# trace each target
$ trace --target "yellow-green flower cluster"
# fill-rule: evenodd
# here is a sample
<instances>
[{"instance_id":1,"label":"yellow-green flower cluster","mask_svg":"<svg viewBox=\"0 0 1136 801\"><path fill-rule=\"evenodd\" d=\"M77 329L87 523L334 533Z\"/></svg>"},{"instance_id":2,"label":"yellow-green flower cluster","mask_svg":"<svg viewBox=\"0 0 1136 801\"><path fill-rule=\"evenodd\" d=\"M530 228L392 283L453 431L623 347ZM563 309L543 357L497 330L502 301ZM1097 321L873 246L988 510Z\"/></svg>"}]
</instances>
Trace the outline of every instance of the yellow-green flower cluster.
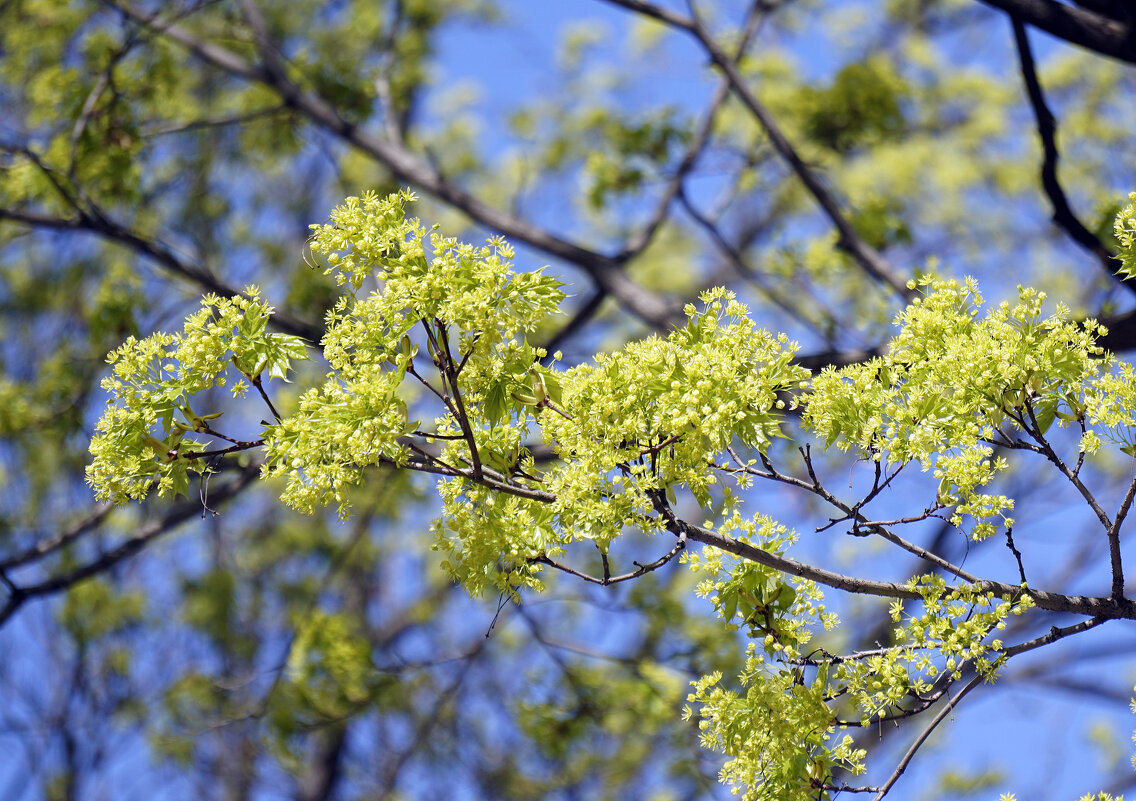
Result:
<instances>
[{"instance_id":1,"label":"yellow-green flower cluster","mask_svg":"<svg viewBox=\"0 0 1136 801\"><path fill-rule=\"evenodd\" d=\"M712 673L695 682L687 702L697 704L702 744L729 756L719 775L723 782L733 785L744 801L809 801L824 796L821 786L832 781L836 769L856 774L863 773L865 752L854 747L851 736L837 736L835 718L826 701L827 685L821 678L807 683L800 673L771 666L751 643L744 671L739 677L740 691L723 687L721 673ZM684 711L684 719L692 718L696 712L689 705Z\"/></svg>"},{"instance_id":2,"label":"yellow-green flower cluster","mask_svg":"<svg viewBox=\"0 0 1136 801\"><path fill-rule=\"evenodd\" d=\"M1132 278L1136 273L1136 191L1129 195L1129 203L1119 211L1114 222L1114 232L1119 248L1117 256L1121 262L1120 273L1126 278Z\"/></svg>"},{"instance_id":3,"label":"yellow-green flower cluster","mask_svg":"<svg viewBox=\"0 0 1136 801\"><path fill-rule=\"evenodd\" d=\"M1042 315L1043 294L1021 287L1017 304L1004 303L980 316L984 302L974 282L922 280L919 284L926 292L896 318L900 331L885 356L842 369L829 369L817 376L803 402L805 427L820 436L828 447L861 450L872 458L900 464L915 460L940 478L939 503L957 506L953 521L957 525L968 515L977 523L972 534L980 538L993 532L991 520L1002 517L1006 526L1013 523L1004 514L1013 507L1010 498L978 492L1007 466L1003 459L993 459L985 442L1003 442L1025 431L1043 435L1055 421L1062 426L1084 418L1085 396L1100 372L1102 349L1094 341L1099 329L1095 322L1073 323L1063 306L1047 318Z\"/></svg>"},{"instance_id":4,"label":"yellow-green flower cluster","mask_svg":"<svg viewBox=\"0 0 1136 801\"><path fill-rule=\"evenodd\" d=\"M796 388L808 372L791 364L795 347L786 338L755 329L744 306L722 289L703 294L704 310L687 307L688 324L665 338L651 337L628 345L614 353L596 355L595 364L578 366L562 374L563 402L568 416L543 414L542 430L565 463L548 479L562 525L577 529L604 547L628 521L641 526L654 509L649 493L685 485L705 506L716 477L706 468L730 443L739 442L762 451L780 434L779 393Z\"/></svg>"},{"instance_id":5,"label":"yellow-green flower cluster","mask_svg":"<svg viewBox=\"0 0 1136 801\"><path fill-rule=\"evenodd\" d=\"M435 388L441 393L441 381L456 381L469 427L478 430L524 408L505 391L528 373L543 352L518 343L515 337L557 310L563 297L559 283L539 271L517 274L512 271L513 250L499 237L478 248L425 230L417 219L406 219L404 205L415 198L406 192L381 198L372 193L349 199L333 211L327 224L313 226L312 252L326 257L331 268L352 291L329 312L323 353L332 370L321 388L306 392L297 411L266 431L268 457L264 474L288 478L283 501L310 514L318 506L334 502L345 515L348 489L360 481L363 469L387 459L401 464L406 454L398 438L417 429L419 422L409 420L402 387L410 369L432 372L449 359L454 376L435 376ZM438 435L464 431L453 406L435 422ZM496 386L501 406L490 415L486 408L487 392ZM423 340L433 365L424 365L411 335ZM365 296L358 293L369 277L379 286ZM468 451L447 463L472 462Z\"/></svg>"},{"instance_id":6,"label":"yellow-green flower cluster","mask_svg":"<svg viewBox=\"0 0 1136 801\"><path fill-rule=\"evenodd\" d=\"M1085 414L1091 424L1099 427L1094 431L1086 432L1081 448L1087 452L1094 452L1099 448L1101 439L1120 446L1120 450L1130 456L1136 456L1136 433L1131 429L1136 422L1136 372L1129 363L1120 363L1115 370L1102 375L1094 382L1085 395Z\"/></svg>"},{"instance_id":7,"label":"yellow-green flower cluster","mask_svg":"<svg viewBox=\"0 0 1136 801\"><path fill-rule=\"evenodd\" d=\"M186 437L189 432L204 432L220 412L203 414L192 410L193 399L205 390L228 383L227 372L235 369L238 379L233 392L240 395L244 388L238 377L257 378L263 373L283 379L293 359L307 358L305 345L298 337L266 331L272 308L260 300L256 287L248 287L246 295L226 299L210 294L202 300L201 309L188 317L181 334L156 333L141 340L132 337L107 357L113 371L101 384L110 397L90 447L93 458L85 473L98 498L119 503L147 496L156 475L159 494L185 493L188 483L187 468L200 472L205 468L199 459L184 459L178 454L199 451L206 444Z\"/></svg>"},{"instance_id":8,"label":"yellow-green flower cluster","mask_svg":"<svg viewBox=\"0 0 1136 801\"><path fill-rule=\"evenodd\" d=\"M843 714L865 726L878 717L917 703L917 697L928 697L939 674L946 673L955 679L961 678L964 667L970 666L992 681L1001 660L1002 641L989 635L1004 629L1009 616L1021 614L1033 606L1029 597L995 599L992 595L967 586L947 590L943 577L932 575L910 580L908 587L920 593L922 606L919 615L904 615L904 601L893 602L890 612L893 621L902 624L894 630L895 645L854 658L842 659L829 670L830 696L844 698Z\"/></svg>"},{"instance_id":9,"label":"yellow-green flower cluster","mask_svg":"<svg viewBox=\"0 0 1136 801\"><path fill-rule=\"evenodd\" d=\"M681 559L702 577L696 588L696 594L710 601L718 615L730 630L743 628L751 638L761 640L765 651L789 659L797 658L812 638L815 628L831 629L837 624L836 616L824 610L823 594L814 582L785 575L775 569L714 549L706 549L700 552L686 552ZM771 553L779 554L796 539L784 526L764 515L746 519L736 510L718 526L718 533L758 547Z\"/></svg>"},{"instance_id":10,"label":"yellow-green flower cluster","mask_svg":"<svg viewBox=\"0 0 1136 801\"><path fill-rule=\"evenodd\" d=\"M280 498L291 507L311 514L319 506L337 502L341 515L347 511L347 489L360 481L363 467L378 464L384 454L399 462L404 454L397 438L416 425L408 425L406 405L396 397L400 376L376 368L368 373L360 371L348 385L330 379L321 389L310 389L301 396L297 410L278 424L265 429L267 461L263 470L265 476L286 476L287 486Z\"/></svg>"},{"instance_id":11,"label":"yellow-green flower cluster","mask_svg":"<svg viewBox=\"0 0 1136 801\"><path fill-rule=\"evenodd\" d=\"M324 353L336 369L343 369L346 352L356 352L355 361L382 361L373 357L397 350L401 336L421 320L440 320L469 342L477 334L477 355L484 355L522 330L531 330L541 319L557 310L564 296L558 282L537 271L517 274L512 271L513 249L498 236L479 248L425 229L417 218L405 219L405 203L414 200L413 194L404 192L382 198L372 192L346 201L332 212L328 223L312 226L311 251L326 258L338 281L351 286L357 292L368 277L381 287L364 298L346 298L330 315Z\"/></svg>"},{"instance_id":12,"label":"yellow-green flower cluster","mask_svg":"<svg viewBox=\"0 0 1136 801\"><path fill-rule=\"evenodd\" d=\"M557 557L563 554L563 545L570 538L553 526L553 512L547 504L498 492L463 480L444 482L440 487L445 512L443 518L435 523L435 549L445 553L443 568L473 594L489 591L506 594L515 598L520 589L542 590L544 586L539 577L542 565L532 560L539 556Z\"/></svg>"}]
</instances>

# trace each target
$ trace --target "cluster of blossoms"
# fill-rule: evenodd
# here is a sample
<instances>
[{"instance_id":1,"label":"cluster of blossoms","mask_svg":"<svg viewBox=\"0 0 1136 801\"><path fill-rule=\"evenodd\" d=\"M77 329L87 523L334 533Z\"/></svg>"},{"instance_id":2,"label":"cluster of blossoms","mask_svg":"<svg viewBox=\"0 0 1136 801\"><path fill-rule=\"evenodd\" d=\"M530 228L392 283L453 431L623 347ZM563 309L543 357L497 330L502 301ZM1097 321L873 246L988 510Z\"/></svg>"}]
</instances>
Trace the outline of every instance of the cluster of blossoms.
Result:
<instances>
[{"instance_id":1,"label":"cluster of blossoms","mask_svg":"<svg viewBox=\"0 0 1136 801\"><path fill-rule=\"evenodd\" d=\"M349 199L313 230L311 246L345 291L329 314L321 351L328 373L280 415L262 382L287 377L295 360L310 358L306 342L267 329L273 311L251 286L240 298L207 297L180 332L130 340L110 355L109 402L92 443L88 479L100 498L122 502L158 493L186 493L191 472L207 473L213 460L244 451L263 450L263 476L284 479L283 502L307 514L332 503L346 516L352 491L377 464L441 475L442 513L434 532L446 569L474 593L540 590L542 573L578 541L590 543L607 559L612 542L629 530L676 534L680 551L695 530L762 559L743 558L712 548L684 555L723 624L751 638L744 669L731 689L714 673L696 682L689 701L699 709L704 742L730 755L723 778L745 788L745 798L816 798L838 770L861 772L864 755L841 730L929 706L966 670L991 679L1004 658L997 632L1031 605L1026 593L998 596L976 585L951 586L934 574L901 590L919 609L893 605L894 645L841 658L816 645L837 623L815 581L786 576L783 555L796 537L771 518L741 514L741 498L722 483L730 475L743 487L755 476L794 484L842 508L851 524L898 539L823 488L807 459L810 479L792 479L770 462L786 408L800 410L800 428L830 449L854 453L884 470L916 464L940 480L937 494L919 519L942 516L977 540L1013 527L1013 499L986 489L1008 466L994 448L1035 450L1063 467L1046 436L1053 425L1080 429L1080 460L1109 442L1135 453L1136 374L1128 364L1115 367L1095 341L1103 329L1093 321L1075 323L1065 308L1043 315L1044 295L1022 287L1016 301L986 310L975 283L924 279L911 285L923 294L895 319L899 332L883 357L814 375L794 363L795 344L753 326L745 306L722 288L705 292L683 327L630 344L567 370L528 340L564 299L560 283L540 272L514 273L512 248L496 237L479 248L441 235L404 214L410 193ZM235 398L254 385L273 416L254 436L237 437L217 431L221 410L195 411L210 390L230 383ZM1126 266L1136 265L1136 204L1116 221ZM677 519L679 490L721 521L699 529ZM538 434L553 457L538 464L529 447Z\"/></svg>"}]
</instances>

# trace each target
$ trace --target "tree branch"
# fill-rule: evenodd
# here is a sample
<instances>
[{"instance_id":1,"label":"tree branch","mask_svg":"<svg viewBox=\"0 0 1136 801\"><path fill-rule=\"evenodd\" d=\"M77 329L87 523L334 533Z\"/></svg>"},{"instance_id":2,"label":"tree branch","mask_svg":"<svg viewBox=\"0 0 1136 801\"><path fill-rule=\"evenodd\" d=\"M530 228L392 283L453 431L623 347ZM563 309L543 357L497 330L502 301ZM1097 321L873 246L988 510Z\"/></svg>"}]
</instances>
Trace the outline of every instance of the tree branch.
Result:
<instances>
[{"instance_id":1,"label":"tree branch","mask_svg":"<svg viewBox=\"0 0 1136 801\"><path fill-rule=\"evenodd\" d=\"M1136 497L1136 475L1130 481L1125 495L1111 525L1107 529L1106 534L1108 539L1112 577L1112 597L1119 599L1123 597L1125 583L1124 579L1120 541L1120 529L1129 512Z\"/></svg>"},{"instance_id":2,"label":"tree branch","mask_svg":"<svg viewBox=\"0 0 1136 801\"><path fill-rule=\"evenodd\" d=\"M0 571L8 570L40 559L74 541L88 531L98 526L115 507L113 503L101 503L79 523L49 539L42 540L22 551L0 560Z\"/></svg>"},{"instance_id":3,"label":"tree branch","mask_svg":"<svg viewBox=\"0 0 1136 801\"><path fill-rule=\"evenodd\" d=\"M657 204L654 212L646 224L628 243L618 259L631 259L647 247L665 219L671 204L676 197L682 194L685 179L703 153L709 141L719 111L729 94L730 86L728 79L721 79L718 84L706 109L700 126ZM768 13L786 0L757 0L750 7L734 57L735 62L741 59L750 43L759 30Z\"/></svg>"},{"instance_id":4,"label":"tree branch","mask_svg":"<svg viewBox=\"0 0 1136 801\"><path fill-rule=\"evenodd\" d=\"M579 266L601 287L637 316L653 326L663 328L682 321L675 308L656 294L634 283L621 269L618 260L558 237L546 230L486 203L444 179L436 170L410 152L402 143L389 141L368 132L342 117L335 108L321 97L296 85L284 73L276 49L259 42L266 66L257 66L225 48L199 39L177 23L158 19L127 2L103 0L127 17L176 42L202 60L235 76L270 87L279 94L286 105L301 113L312 123L384 164L396 178L414 185L460 210L473 220L544 252Z\"/></svg>"},{"instance_id":5,"label":"tree branch","mask_svg":"<svg viewBox=\"0 0 1136 801\"><path fill-rule=\"evenodd\" d=\"M75 217L58 217L16 209L0 208L0 221L9 220L38 228L87 232L124 246L155 263L169 272L181 276L205 290L226 297L245 297L244 293L222 281L208 269L182 258L168 245L156 239L149 239L116 221L89 200L80 200L61 185L55 184L59 195L75 212ZM271 320L274 327L317 343L323 335L319 327L300 321L285 314L276 313ZM50 170L33 151L26 148L4 145L0 149L21 155L31 160L44 172L50 174Z\"/></svg>"},{"instance_id":6,"label":"tree branch","mask_svg":"<svg viewBox=\"0 0 1136 801\"><path fill-rule=\"evenodd\" d=\"M1022 429L1032 436L1040 447L1039 452L1047 458L1074 486L1082 496L1107 532L1114 525L1095 497L1079 476L1073 472L1059 456L1045 437L1038 422L1031 403L1027 400L1024 405L1029 420L1028 424L1021 416L1016 419Z\"/></svg>"},{"instance_id":7,"label":"tree branch","mask_svg":"<svg viewBox=\"0 0 1136 801\"><path fill-rule=\"evenodd\" d=\"M719 47L698 19L680 16L668 10L642 0L605 0L611 3L659 20L694 37L726 77L735 93L757 121L775 149L787 163L839 233L838 247L846 251L871 278L889 287L904 300L911 300L915 295L883 256L862 239L845 216L835 196L803 161L768 111L750 90L732 59Z\"/></svg>"},{"instance_id":8,"label":"tree branch","mask_svg":"<svg viewBox=\"0 0 1136 801\"><path fill-rule=\"evenodd\" d=\"M838 573L763 550L753 545L673 517L664 518L667 530L679 537L709 545L744 559L770 567L783 573L811 580L824 585L852 593L915 600L923 598L920 593L905 584L861 578ZM1026 595L1040 608L1051 611L1066 612L1104 619L1136 619L1136 602L1124 598L1065 595L991 580L980 579L971 583L979 590L1000 597L1014 598ZM557 497L546 491L509 483L498 473L484 467L480 485L541 503L552 503ZM437 464L427 456L400 462L385 456L379 458L382 463L449 477L460 477L475 482L471 472ZM944 591L950 593L954 588L948 585Z\"/></svg>"},{"instance_id":9,"label":"tree branch","mask_svg":"<svg viewBox=\"0 0 1136 801\"><path fill-rule=\"evenodd\" d=\"M1131 291L1136 293L1136 285L1126 281L1120 273L1121 264L1099 239L1082 224L1073 211L1058 178L1057 167L1060 156L1056 143L1056 121L1046 102L1036 71L1035 63L1025 26L1019 17L1010 15L1021 72L1036 121L1038 135L1041 141L1044 155L1041 170L1041 182L1053 208L1053 221L1077 243L1096 257L1104 269L1119 283Z\"/></svg>"},{"instance_id":10,"label":"tree branch","mask_svg":"<svg viewBox=\"0 0 1136 801\"><path fill-rule=\"evenodd\" d=\"M52 577L31 585L19 586L8 583L9 596L0 610L0 627L25 603L34 598L47 596L66 589L84 580L103 572L140 551L151 542L192 517L203 514L203 506L201 500L186 500L171 507L160 517L145 524L130 538L91 561L66 573ZM215 503L222 503L236 496L259 474L260 464L247 466L234 480L210 490L209 501Z\"/></svg>"},{"instance_id":11,"label":"tree branch","mask_svg":"<svg viewBox=\"0 0 1136 801\"><path fill-rule=\"evenodd\" d=\"M1131 22L1125 23L1083 8L1078 8L1050 0L978 0L986 5L1005 11L1029 24L1068 42L1129 63L1136 63L1136 42Z\"/></svg>"},{"instance_id":12,"label":"tree branch","mask_svg":"<svg viewBox=\"0 0 1136 801\"><path fill-rule=\"evenodd\" d=\"M951 712L954 708L968 693L982 682L984 677L977 674L958 694L951 698L930 723L916 739L900 761L895 770L888 779L880 788L873 801L881 801L904 772L916 753L935 729Z\"/></svg>"},{"instance_id":13,"label":"tree branch","mask_svg":"<svg viewBox=\"0 0 1136 801\"><path fill-rule=\"evenodd\" d=\"M737 540L683 521L678 521L679 525L685 528L688 539L710 545L737 556L775 569L779 571L852 593L914 600L922 597L918 592L903 584L859 578L838 573L765 551L751 544ZM1136 603L1125 599L1063 595L989 580L980 580L974 584L979 590L999 596L1016 597L1023 594L1029 596L1036 606L1043 609L1113 619L1136 619ZM953 589L948 586L945 591L949 592Z\"/></svg>"},{"instance_id":14,"label":"tree branch","mask_svg":"<svg viewBox=\"0 0 1136 801\"><path fill-rule=\"evenodd\" d=\"M604 586L608 586L637 578L650 572L654 571L670 562L686 548L686 539L685 534L680 534L674 547L664 555L649 563L634 562L636 569L621 575L611 576L607 564L606 555L604 555L604 574L603 578L597 578L555 561L544 555L533 558L531 561L544 564L588 582Z\"/></svg>"},{"instance_id":15,"label":"tree branch","mask_svg":"<svg viewBox=\"0 0 1136 801\"><path fill-rule=\"evenodd\" d=\"M746 264L741 252L730 243L714 221L707 217L694 205L684 190L680 189L678 194L680 202L687 213L709 236L722 256L736 272L748 278L767 299L791 317L810 328L814 325L801 310L791 303L775 289L767 284L761 275Z\"/></svg>"}]
</instances>

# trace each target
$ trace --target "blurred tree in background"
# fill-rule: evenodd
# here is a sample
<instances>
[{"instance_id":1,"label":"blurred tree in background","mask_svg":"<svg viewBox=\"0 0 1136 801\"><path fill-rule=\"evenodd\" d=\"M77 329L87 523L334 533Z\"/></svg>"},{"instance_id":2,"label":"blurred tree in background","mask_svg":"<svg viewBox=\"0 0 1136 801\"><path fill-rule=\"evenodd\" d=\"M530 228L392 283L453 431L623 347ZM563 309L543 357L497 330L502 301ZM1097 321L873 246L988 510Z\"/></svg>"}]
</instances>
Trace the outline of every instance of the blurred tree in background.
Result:
<instances>
[{"instance_id":1,"label":"blurred tree in background","mask_svg":"<svg viewBox=\"0 0 1136 801\"><path fill-rule=\"evenodd\" d=\"M529 338L569 366L685 324L683 308L708 287L727 286L748 305L755 324L799 342L794 364L813 371L867 364L873 382L912 366L887 348L922 276L977 277L993 308L1023 283L1108 326L1099 343L1122 357L1136 346L1135 284L1125 282L1112 222L1136 184L1135 21L1125 2L1034 0L777 0L656 4L627 0L539 3L423 0L162 2L11 0L0 2L0 674L0 798L673 799L726 797L721 754L701 747L697 724L681 719L691 682L718 671L734 691L746 666L746 640L694 594L701 575L672 562L608 588L546 569L544 594L471 597L441 569L430 522L439 514L432 480L377 465L348 494L353 516L295 514L279 502L283 481L259 482L257 458L210 459L210 476L189 474L179 496L119 507L95 502L83 476L96 423L105 406L106 355L129 337L177 329L206 293L231 299L254 283L276 311L269 330L319 344L341 290L308 247L311 229L347 196L412 189L421 197L412 213L467 242L501 234L518 249L516 265L563 281L565 314L539 320ZM856 505L843 510L788 480L735 491L800 535L788 554L825 570L903 585L911 575L974 575L1051 592L999 633L1010 647L1048 646L1009 663L966 729L972 671L914 715L882 714L847 732L872 755L867 776L823 775L804 798L847 786L891 787L926 799L1008 791L1033 799L1131 787L1127 735L1116 717L1131 699L1133 640L1115 620L1134 616L1117 569L1131 459L1117 451L1061 474L1007 438L996 493L1016 499L1016 526L985 538L924 516L903 553L875 527ZM828 593L845 625L813 643L825 653L867 653L892 643L888 602ZM875 493L871 462L816 452L809 464L841 498ZM272 400L286 416L329 369L316 358L272 386ZM633 533L612 547L610 561L629 571L670 551L655 538ZM203 393L201 405L255 429L258 416L223 387ZM1078 453L1077 408L1024 423L1043 435L1056 414L1071 414L1052 442ZM668 501L695 525L724 502L684 496ZM931 720L946 718L932 755L906 762ZM951 501L930 471L899 491ZM834 443L850 431L808 409L804 422ZM559 565L606 577L594 548ZM1106 525L1084 502L1080 479L1108 509ZM950 363L914 333L908 351ZM746 599L734 585L734 606L771 607L781 598ZM800 659L800 683L816 673L817 651ZM1045 387L1022 387L1015 409ZM791 445L769 448L789 464Z\"/></svg>"}]
</instances>

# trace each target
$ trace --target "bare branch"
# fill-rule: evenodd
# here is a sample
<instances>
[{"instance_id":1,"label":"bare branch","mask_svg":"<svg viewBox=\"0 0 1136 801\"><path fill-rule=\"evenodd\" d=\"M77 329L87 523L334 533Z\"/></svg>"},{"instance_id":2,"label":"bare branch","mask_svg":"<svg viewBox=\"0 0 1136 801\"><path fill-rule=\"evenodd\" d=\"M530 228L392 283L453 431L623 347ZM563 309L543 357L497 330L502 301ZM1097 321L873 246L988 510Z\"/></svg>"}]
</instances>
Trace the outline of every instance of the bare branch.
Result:
<instances>
[{"instance_id":1,"label":"bare branch","mask_svg":"<svg viewBox=\"0 0 1136 801\"><path fill-rule=\"evenodd\" d=\"M1066 637L1086 631L1096 627L1108 621L1105 617L1100 616L1065 627L1053 627L1044 635L1008 648L1003 651L1007 659L1018 655L1050 644Z\"/></svg>"},{"instance_id":2,"label":"bare branch","mask_svg":"<svg viewBox=\"0 0 1136 801\"><path fill-rule=\"evenodd\" d=\"M113 549L77 568L31 585L17 586L9 584L8 588L9 596L0 610L0 627L25 603L33 598L44 597L65 590L82 581L105 571L140 551L150 543L192 517L202 515L202 503L197 500L186 500L171 507L160 517L144 525L132 536ZM221 503L239 494L259 474L260 464L254 464L245 468L236 479L211 489L210 502Z\"/></svg>"},{"instance_id":3,"label":"bare branch","mask_svg":"<svg viewBox=\"0 0 1136 801\"><path fill-rule=\"evenodd\" d=\"M644 227L629 241L619 258L624 259L632 258L646 248L664 221L673 200L682 193L684 181L703 153L709 141L718 113L728 96L730 87L728 79L719 82L705 111L700 126L672 177L658 201L655 210ZM770 11L783 0L757 0L750 7L734 57L735 61L741 58Z\"/></svg>"},{"instance_id":4,"label":"bare branch","mask_svg":"<svg viewBox=\"0 0 1136 801\"><path fill-rule=\"evenodd\" d=\"M954 575L964 581L975 583L979 581L977 577L958 566L932 552L906 540L883 526L870 524L865 527L878 536L941 569Z\"/></svg>"},{"instance_id":5,"label":"bare branch","mask_svg":"<svg viewBox=\"0 0 1136 801\"><path fill-rule=\"evenodd\" d=\"M934 553L904 539L887 528L885 522L868 520L859 509L886 487L902 468L897 469L881 484L877 473L876 484L866 497L853 506L842 501L821 485L813 468L810 451L807 447L800 450L810 477L808 481L777 471L767 457L762 458L766 471L756 470L745 465L739 455L731 448L726 449L738 466L737 470L724 468L726 472L742 472L762 479L771 480L801 489L815 495L843 513L844 517L835 519L821 529L826 528L844 520L851 520L853 527L852 534L864 535L863 528L941 569L949 572L961 579L973 583L979 581L977 577ZM932 508L923 514L913 518L887 522L916 522L931 517Z\"/></svg>"},{"instance_id":6,"label":"bare branch","mask_svg":"<svg viewBox=\"0 0 1136 801\"><path fill-rule=\"evenodd\" d=\"M1111 526L1107 529L1106 534L1108 538L1112 576L1112 593L1115 598L1122 598L1124 591L1124 580L1120 540L1120 529L1129 512L1136 497L1136 475L1130 480L1127 490Z\"/></svg>"},{"instance_id":7,"label":"bare branch","mask_svg":"<svg viewBox=\"0 0 1136 801\"><path fill-rule=\"evenodd\" d=\"M393 142L368 132L341 116L336 108L315 93L303 90L286 76L274 48L262 46L260 51L267 64L263 67L255 65L227 49L199 39L177 23L159 19L127 2L103 0L129 18L180 44L200 59L235 76L270 87L279 94L285 104L302 114L314 124L384 164L396 178L414 185L455 207L475 221L551 255L577 265L586 271L597 284L640 318L657 328L680 322L677 310L656 294L636 284L622 271L618 260L556 236L550 232L484 202L443 178L434 168L412 153L401 142Z\"/></svg>"},{"instance_id":8,"label":"bare branch","mask_svg":"<svg viewBox=\"0 0 1136 801\"><path fill-rule=\"evenodd\" d=\"M1071 43L1125 62L1136 63L1136 43L1131 22L1125 23L1083 8L1079 8L1050 0L979 0L984 4L1007 12L1019 18L1024 22Z\"/></svg>"},{"instance_id":9,"label":"bare branch","mask_svg":"<svg viewBox=\"0 0 1136 801\"><path fill-rule=\"evenodd\" d=\"M482 466L475 437L472 429L459 386L458 374L450 348L447 327L439 320L435 320L438 347L436 348L444 384L448 383L455 405L454 414L464 434L469 449L473 480L480 482L482 475Z\"/></svg>"},{"instance_id":10,"label":"bare branch","mask_svg":"<svg viewBox=\"0 0 1136 801\"><path fill-rule=\"evenodd\" d=\"M1022 555L1014 543L1012 535L1012 527L1007 526L1005 530L1005 535L1007 546L1015 558L1019 572L1019 576L1023 585L1028 584L1027 578L1025 572Z\"/></svg>"},{"instance_id":11,"label":"bare branch","mask_svg":"<svg viewBox=\"0 0 1136 801\"><path fill-rule=\"evenodd\" d=\"M1056 143L1056 121L1046 102L1036 71L1034 59L1025 26L1019 17L1011 15L1014 37L1019 57L1020 68L1034 114L1044 154L1041 169L1041 182L1053 208L1053 221L1069 235L1075 242L1095 256L1106 271L1119 283L1136 293L1136 285L1125 281L1119 272L1121 264L1099 239L1082 224L1073 211L1058 178L1057 167L1060 156Z\"/></svg>"},{"instance_id":12,"label":"bare branch","mask_svg":"<svg viewBox=\"0 0 1136 801\"><path fill-rule=\"evenodd\" d=\"M873 801L881 801L904 772L916 753L935 729L951 712L958 703L973 689L984 680L982 675L976 675L957 695L951 698L948 702L916 739L900 761L895 770L889 778L881 787Z\"/></svg>"},{"instance_id":13,"label":"bare branch","mask_svg":"<svg viewBox=\"0 0 1136 801\"><path fill-rule=\"evenodd\" d=\"M115 507L113 503L102 503L78 523L53 537L41 541L23 551L15 554L0 561L0 571L6 570L36 561L65 546L99 525Z\"/></svg>"},{"instance_id":14,"label":"bare branch","mask_svg":"<svg viewBox=\"0 0 1136 801\"><path fill-rule=\"evenodd\" d=\"M844 784L824 784L822 789L832 792L840 793L844 792L849 793L860 793L879 792L880 788L873 786L856 786Z\"/></svg>"},{"instance_id":15,"label":"bare branch","mask_svg":"<svg viewBox=\"0 0 1136 801\"><path fill-rule=\"evenodd\" d=\"M544 564L589 582L604 586L608 586L637 578L658 569L671 561L685 549L687 541L685 535L680 533L675 546L665 554L652 562L646 563L633 562L636 566L636 570L621 575L611 576L607 555L601 552L604 574L602 578L597 578L555 561L543 554L529 561Z\"/></svg>"},{"instance_id":16,"label":"bare branch","mask_svg":"<svg viewBox=\"0 0 1136 801\"><path fill-rule=\"evenodd\" d=\"M610 3L647 15L692 35L727 78L734 92L758 122L775 149L787 163L829 219L839 234L838 246L850 254L865 273L875 280L891 288L898 296L906 301L914 297L913 291L907 288L906 283L882 255L862 239L845 216L835 196L803 161L768 111L752 92L733 61L717 44L698 19L681 17L670 11L641 0L605 0Z\"/></svg>"},{"instance_id":17,"label":"bare branch","mask_svg":"<svg viewBox=\"0 0 1136 801\"><path fill-rule=\"evenodd\" d=\"M222 281L209 270L178 255L172 247L157 239L148 238L113 219L89 200L81 200L65 187L56 182L56 188L61 198L71 206L75 213L73 217L58 217L16 209L0 208L0 222L5 219L39 228L89 232L109 241L123 245L168 271L190 281L206 291L227 297L245 297L244 293ZM314 342L321 338L322 332L318 327L298 320L285 314L277 313L272 318L272 325L280 330L297 335ZM33 151L22 147L0 146L4 150L29 158L52 178L52 172Z\"/></svg>"},{"instance_id":18,"label":"bare branch","mask_svg":"<svg viewBox=\"0 0 1136 801\"><path fill-rule=\"evenodd\" d=\"M142 133L143 138L147 138L180 133L207 128L223 127L231 125L238 125L275 115L287 110L286 106L282 104L275 104L270 106L243 113L216 117L206 117L183 122L168 122L157 125Z\"/></svg>"},{"instance_id":19,"label":"bare branch","mask_svg":"<svg viewBox=\"0 0 1136 801\"><path fill-rule=\"evenodd\" d=\"M774 288L770 286L759 273L746 264L742 254L728 241L714 221L705 216L691 201L685 191L680 189L678 196L684 208L693 220L708 233L718 250L735 271L749 279L765 297L791 317L810 327L814 324L799 308L791 303Z\"/></svg>"}]
</instances>

